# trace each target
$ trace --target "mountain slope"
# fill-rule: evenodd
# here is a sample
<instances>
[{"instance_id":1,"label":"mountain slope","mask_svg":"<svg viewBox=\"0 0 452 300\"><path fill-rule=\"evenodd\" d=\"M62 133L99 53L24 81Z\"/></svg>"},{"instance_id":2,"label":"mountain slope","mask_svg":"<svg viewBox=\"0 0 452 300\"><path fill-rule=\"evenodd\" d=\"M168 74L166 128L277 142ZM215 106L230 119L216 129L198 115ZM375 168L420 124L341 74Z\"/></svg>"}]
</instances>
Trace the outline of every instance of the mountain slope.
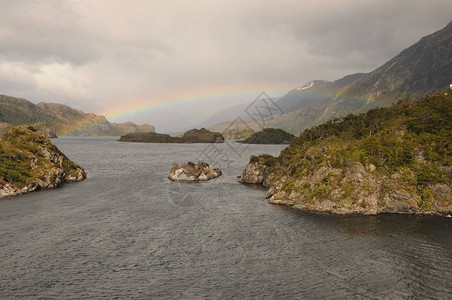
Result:
<instances>
[{"instance_id":1,"label":"mountain slope","mask_svg":"<svg viewBox=\"0 0 452 300\"><path fill-rule=\"evenodd\" d=\"M292 90L278 100L276 103L282 110L286 114L317 102L323 102L330 99L333 93L339 89L353 82L364 75L366 73L355 73L344 77L333 82L322 80L314 80L307 83L303 86Z\"/></svg>"},{"instance_id":2,"label":"mountain slope","mask_svg":"<svg viewBox=\"0 0 452 300\"><path fill-rule=\"evenodd\" d=\"M272 127L282 129L293 134L297 134L306 128L318 125L332 118L344 116L351 111L356 111L355 104L348 101L343 101L333 102L332 97L333 93L348 84L356 80L366 73L355 73L334 81L318 80L311 81L300 87L294 89L290 91L285 95L277 100L276 105L285 113L280 115L275 115L265 121L265 127ZM263 129L254 120L249 120L249 116L244 113L246 106L243 106L243 111L234 118L240 117L241 121L237 123L233 119L231 114L225 114L229 117L228 121L214 124L209 127L210 130L222 132L226 137L230 133L225 131L234 123L234 131L244 130L253 131L258 131ZM237 138L247 138L247 136L240 136Z\"/></svg>"},{"instance_id":3,"label":"mountain slope","mask_svg":"<svg viewBox=\"0 0 452 300\"><path fill-rule=\"evenodd\" d=\"M404 50L399 54L380 67L338 91L336 98L355 99L366 103L376 101L383 104L390 103L402 96L408 94L415 96L421 96L432 90L441 90L449 86L452 81L452 20L446 27L432 34L422 38L419 42Z\"/></svg>"},{"instance_id":4,"label":"mountain slope","mask_svg":"<svg viewBox=\"0 0 452 300\"><path fill-rule=\"evenodd\" d=\"M34 104L27 100L4 95L0 95L0 122L3 128L8 128L7 124L17 126L15 125L31 124L39 122L47 123L55 128L57 135L90 135L94 136L109 135L118 136L133 132L145 132L154 131L154 127L148 124L142 125L137 125L129 122L127 123L112 124L103 116L99 116L92 113L87 113L77 110L65 105L54 103L42 103Z\"/></svg>"},{"instance_id":5,"label":"mountain slope","mask_svg":"<svg viewBox=\"0 0 452 300\"><path fill-rule=\"evenodd\" d=\"M358 73L345 77L330 84L324 82L316 88L315 83L307 88L294 89L280 99L277 103L286 113L266 120L265 127L281 128L293 134L297 134L307 128L318 125L331 119L343 117L351 113L360 113L379 106L386 106L409 94L413 96L422 96L432 90L441 90L449 86L452 81L452 21L444 28L423 38L380 67L369 73L364 75ZM228 122L209 127L219 132ZM253 122L247 122L241 127L252 126Z\"/></svg>"}]
</instances>

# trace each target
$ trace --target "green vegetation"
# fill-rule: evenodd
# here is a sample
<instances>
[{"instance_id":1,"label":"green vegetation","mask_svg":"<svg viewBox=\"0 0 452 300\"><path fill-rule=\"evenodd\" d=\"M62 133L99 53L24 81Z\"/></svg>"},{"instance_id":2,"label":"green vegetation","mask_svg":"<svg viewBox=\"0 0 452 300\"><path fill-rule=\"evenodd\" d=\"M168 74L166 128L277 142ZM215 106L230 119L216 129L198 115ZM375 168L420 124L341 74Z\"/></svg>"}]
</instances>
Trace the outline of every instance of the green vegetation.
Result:
<instances>
[{"instance_id":1,"label":"green vegetation","mask_svg":"<svg viewBox=\"0 0 452 300\"><path fill-rule=\"evenodd\" d=\"M112 136L118 136L133 132L147 132L156 130L153 126L148 124L138 125L130 122L122 123L110 123L105 117L96 115L91 113L85 113L65 105L54 103L42 103L35 104L27 100L4 95L0 95L0 133L13 126L28 125L40 122L46 126L52 128L53 134L64 135ZM49 129L43 128L44 129L50 133ZM48 137L56 137L50 135Z\"/></svg>"},{"instance_id":2,"label":"green vegetation","mask_svg":"<svg viewBox=\"0 0 452 300\"><path fill-rule=\"evenodd\" d=\"M237 128L237 129L228 130L228 131L222 133L225 138L228 139L246 139L252 136L255 132L253 129L249 128L241 129Z\"/></svg>"},{"instance_id":3,"label":"green vegetation","mask_svg":"<svg viewBox=\"0 0 452 300\"><path fill-rule=\"evenodd\" d=\"M368 206L370 201L362 201L372 196L378 200L379 205L389 205L385 202L392 200L404 201L416 209L426 212L432 211L439 205L452 205L451 193L452 179L452 90L439 93L430 93L426 97L413 101L406 99L401 100L389 107L372 109L366 113L358 115L349 115L341 119L335 119L318 126L306 130L298 137L294 139L290 146L283 150L278 158L267 156L254 157L250 160L268 165L266 176L272 174L273 182L267 182L267 186L272 186L284 176L288 179L280 181L281 188L276 188L276 192L283 190L287 196L294 190L302 195L298 201L305 202L327 199L337 203L340 207L350 205ZM309 188L300 182L310 181ZM441 185L447 188L437 188Z\"/></svg>"},{"instance_id":4,"label":"green vegetation","mask_svg":"<svg viewBox=\"0 0 452 300\"><path fill-rule=\"evenodd\" d=\"M62 169L66 178L78 176L82 169L81 167L70 160L54 145L43 135L37 131L33 126L26 127L14 127L5 132L0 143L0 179L21 188L37 180L45 180L46 176L58 169ZM53 181L57 178L48 178Z\"/></svg>"},{"instance_id":5,"label":"green vegetation","mask_svg":"<svg viewBox=\"0 0 452 300\"><path fill-rule=\"evenodd\" d=\"M269 128L265 128L261 131L257 132L253 134L248 138L244 140L236 142L242 143L253 144L289 144L291 140L292 140L294 136L292 134L288 133L281 129Z\"/></svg>"},{"instance_id":6,"label":"green vegetation","mask_svg":"<svg viewBox=\"0 0 452 300\"><path fill-rule=\"evenodd\" d=\"M295 153L305 153L309 148L321 146L328 147L328 152L335 155L330 158L331 162L337 166L346 166L350 160L367 164L371 163L381 170L385 170L388 174L400 170L404 165L415 169L419 184L424 185L429 182L441 180L443 175L439 169L439 165L452 165L452 100L451 91L437 94L430 94L418 101L412 102L407 99L401 100L390 107L374 109L360 115L349 115L340 120L335 119L305 131L293 141L292 145L283 151L281 157L284 160L290 159Z\"/></svg>"},{"instance_id":7,"label":"green vegetation","mask_svg":"<svg viewBox=\"0 0 452 300\"><path fill-rule=\"evenodd\" d=\"M224 142L224 137L220 133L216 132L212 132L204 128L200 129L193 129L186 132L184 134L182 137L175 137L165 134L161 134L153 132L141 133L131 133L120 137L119 141L124 142L130 142L153 143L220 143Z\"/></svg>"}]
</instances>

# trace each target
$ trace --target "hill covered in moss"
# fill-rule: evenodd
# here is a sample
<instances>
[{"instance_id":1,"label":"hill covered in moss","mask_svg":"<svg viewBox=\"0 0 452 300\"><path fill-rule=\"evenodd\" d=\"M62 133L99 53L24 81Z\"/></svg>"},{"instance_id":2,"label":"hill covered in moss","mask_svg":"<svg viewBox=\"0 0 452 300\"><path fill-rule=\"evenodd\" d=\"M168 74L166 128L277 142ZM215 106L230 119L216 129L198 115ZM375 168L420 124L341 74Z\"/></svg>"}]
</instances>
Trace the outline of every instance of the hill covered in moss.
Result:
<instances>
[{"instance_id":1,"label":"hill covered in moss","mask_svg":"<svg viewBox=\"0 0 452 300\"><path fill-rule=\"evenodd\" d=\"M353 213L372 214L388 212L396 213L447 214L452 213L452 90L429 95L416 101L404 99L389 107L373 109L364 114L347 116L341 119L335 119L316 127L306 130L276 157L265 155L252 158L243 173L241 181L245 183L261 184L268 188L266 196L271 203L288 205L296 208L337 213Z\"/></svg>"},{"instance_id":2,"label":"hill covered in moss","mask_svg":"<svg viewBox=\"0 0 452 300\"><path fill-rule=\"evenodd\" d=\"M118 141L123 142L129 142L152 143L224 143L224 138L221 133L216 132L212 132L204 128L199 129L193 129L185 132L183 136L171 136L167 134L162 134L153 132L139 133L130 133L120 137Z\"/></svg>"},{"instance_id":3,"label":"hill covered in moss","mask_svg":"<svg viewBox=\"0 0 452 300\"><path fill-rule=\"evenodd\" d=\"M243 140L237 141L238 143L255 144L289 144L294 137L295 136L281 129L269 128L264 128L263 130L255 133L250 136L250 137Z\"/></svg>"},{"instance_id":4,"label":"hill covered in moss","mask_svg":"<svg viewBox=\"0 0 452 300\"><path fill-rule=\"evenodd\" d=\"M146 132L155 131L154 126L148 124L138 125L130 122L122 123L110 123L104 116L100 116L93 113L87 113L72 108L66 105L55 103L46 103L42 102L35 104L27 100L19 98L4 95L0 95L0 133L2 133L10 127L22 125L30 125L41 122L54 128L57 135L96 136L120 136L132 132Z\"/></svg>"},{"instance_id":5,"label":"hill covered in moss","mask_svg":"<svg viewBox=\"0 0 452 300\"><path fill-rule=\"evenodd\" d=\"M0 198L10 196L21 194L38 190L55 188L66 182L85 180L86 176L85 170L69 159L41 133L36 130L33 126L27 127L13 127L5 132L0 143Z\"/></svg>"}]
</instances>

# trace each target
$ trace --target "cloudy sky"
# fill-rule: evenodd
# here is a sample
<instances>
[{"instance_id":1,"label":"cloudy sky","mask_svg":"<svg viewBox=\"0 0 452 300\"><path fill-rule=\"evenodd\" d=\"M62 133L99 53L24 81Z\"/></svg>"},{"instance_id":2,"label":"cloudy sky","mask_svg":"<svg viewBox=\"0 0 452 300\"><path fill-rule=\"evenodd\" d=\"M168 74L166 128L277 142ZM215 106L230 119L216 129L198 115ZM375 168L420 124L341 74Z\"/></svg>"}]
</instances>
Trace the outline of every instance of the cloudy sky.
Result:
<instances>
[{"instance_id":1,"label":"cloudy sky","mask_svg":"<svg viewBox=\"0 0 452 300\"><path fill-rule=\"evenodd\" d=\"M245 101L251 101L263 91L276 97L312 79L334 80L351 73L371 71L426 35L443 28L451 19L452 1L448 0L389 0L262 1L248 0L191 0L187 1L133 0L50 1L28 0L0 0L0 94L22 97L34 102L59 102L89 112L106 115L110 121L131 121L154 124L162 132L175 131L199 123L221 108Z\"/></svg>"}]
</instances>

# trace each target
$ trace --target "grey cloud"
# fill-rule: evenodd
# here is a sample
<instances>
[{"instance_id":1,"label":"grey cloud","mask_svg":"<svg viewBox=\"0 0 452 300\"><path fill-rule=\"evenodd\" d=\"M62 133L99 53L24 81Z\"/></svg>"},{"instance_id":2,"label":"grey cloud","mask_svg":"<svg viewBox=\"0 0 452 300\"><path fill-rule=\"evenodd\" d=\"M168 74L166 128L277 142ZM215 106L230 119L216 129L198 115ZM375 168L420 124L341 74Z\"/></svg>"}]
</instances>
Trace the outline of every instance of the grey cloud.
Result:
<instances>
[{"instance_id":1,"label":"grey cloud","mask_svg":"<svg viewBox=\"0 0 452 300\"><path fill-rule=\"evenodd\" d=\"M361 52L367 54L368 59L387 59L418 40L422 36L438 30L450 21L450 11L452 11L452 2L447 0L427 1L420 0L410 1L403 0L399 1L353 1L345 0L343 1L319 1L296 7L283 2L269 10L264 7L250 13L242 23L244 27L254 31L277 32L282 35L290 36L304 45L308 52L315 55L329 55L337 58L352 52Z\"/></svg>"},{"instance_id":2,"label":"grey cloud","mask_svg":"<svg viewBox=\"0 0 452 300\"><path fill-rule=\"evenodd\" d=\"M350 73L371 71L425 35L438 30L449 22L452 2L444 0L427 1L349 0L299 1L293 0L271 1L248 0L214 1L207 0L171 2L160 0L115 1L111 0L81 1L41 0L2 0L0 4L0 92L35 100L63 102L87 111L101 113L109 108L144 99L157 101L177 91L194 90L212 86L256 86L256 96L264 90L273 96L279 96L287 90L313 79L335 80ZM188 113L195 115L201 108L205 116L229 104L205 102L202 106L185 107ZM168 126L171 109L162 114L150 112L148 121L160 128ZM147 119L146 115L132 117L131 121ZM174 109L174 119L178 118L181 112ZM234 98L235 102L250 100ZM177 130L175 125L167 131Z\"/></svg>"}]
</instances>

